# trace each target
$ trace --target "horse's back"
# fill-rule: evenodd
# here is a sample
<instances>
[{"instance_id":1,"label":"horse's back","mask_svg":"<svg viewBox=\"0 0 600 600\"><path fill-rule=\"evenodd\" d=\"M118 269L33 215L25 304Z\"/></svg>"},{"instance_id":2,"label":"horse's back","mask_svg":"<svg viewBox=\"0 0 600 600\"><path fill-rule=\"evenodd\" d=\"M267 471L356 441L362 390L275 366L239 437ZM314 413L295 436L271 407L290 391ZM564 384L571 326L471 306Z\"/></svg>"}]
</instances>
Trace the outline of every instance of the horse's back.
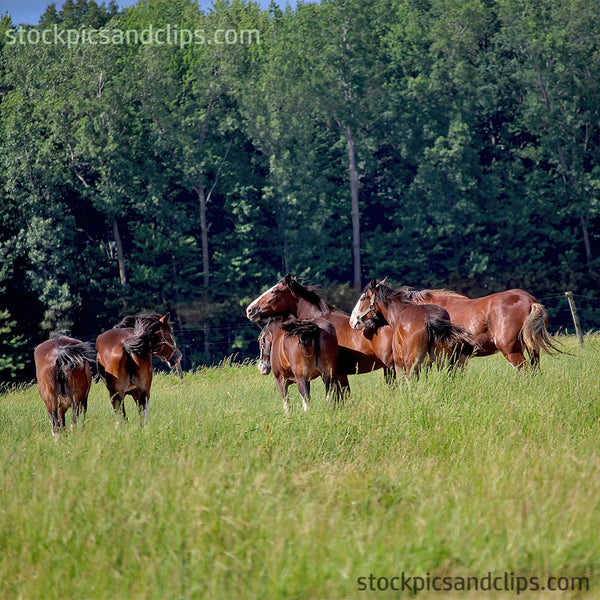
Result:
<instances>
[{"instance_id":1,"label":"horse's back","mask_svg":"<svg viewBox=\"0 0 600 600\"><path fill-rule=\"evenodd\" d=\"M309 339L301 340L300 336L293 332L279 328L274 335L271 360L274 373L280 372L290 379L304 378L309 380L318 377L324 370L336 372L338 357L338 342L336 329L330 321L320 318L308 321L304 319L301 323L315 325Z\"/></svg>"},{"instance_id":2,"label":"horse's back","mask_svg":"<svg viewBox=\"0 0 600 600\"><path fill-rule=\"evenodd\" d=\"M34 352L34 360L36 367L36 376L40 393L45 401L55 395L68 396L75 395L76 398L87 398L92 380L90 364L86 358L79 356L73 361L65 360L72 352L89 345L69 336L59 336L38 344ZM85 349L82 354L89 355L89 351Z\"/></svg>"},{"instance_id":3,"label":"horse's back","mask_svg":"<svg viewBox=\"0 0 600 600\"><path fill-rule=\"evenodd\" d=\"M125 377L127 372L127 353L125 352L124 345L125 340L133 336L133 329L129 328L113 328L97 336L96 342L98 371L101 377L105 380L107 373L118 379Z\"/></svg>"},{"instance_id":4,"label":"horse's back","mask_svg":"<svg viewBox=\"0 0 600 600\"><path fill-rule=\"evenodd\" d=\"M478 356L487 356L501 350L507 352L519 342L520 335L524 322L530 314L533 305L538 303L535 297L522 289L516 288L473 299L457 296L440 296L431 301L438 302L448 310L452 322L465 329L474 336L480 347L477 352Z\"/></svg>"}]
</instances>

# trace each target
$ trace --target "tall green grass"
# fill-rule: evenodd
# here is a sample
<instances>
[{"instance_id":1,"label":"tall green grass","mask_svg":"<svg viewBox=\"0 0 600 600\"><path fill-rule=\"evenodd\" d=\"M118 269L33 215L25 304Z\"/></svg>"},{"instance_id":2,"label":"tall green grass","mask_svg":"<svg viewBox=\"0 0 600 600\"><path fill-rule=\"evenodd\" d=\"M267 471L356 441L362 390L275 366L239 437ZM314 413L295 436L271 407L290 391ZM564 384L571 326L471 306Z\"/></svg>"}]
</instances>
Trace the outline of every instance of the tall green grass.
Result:
<instances>
[{"instance_id":1,"label":"tall green grass","mask_svg":"<svg viewBox=\"0 0 600 600\"><path fill-rule=\"evenodd\" d=\"M285 416L272 376L262 378L254 366L227 364L183 376L157 375L153 383L149 425L141 429L131 400L126 401L130 422L117 427L104 385L93 384L86 425L55 439L35 385L3 392L0 401L0 599L206 598L219 599L409 597L410 593L359 590L360 577L428 576L483 577L489 573L531 577L588 576L592 591L567 593L567 597L599 597L600 532L600 339L590 335L583 350L565 338L575 356L543 357L540 375L517 374L501 356L472 360L463 374L432 372L409 384L386 387L381 372L351 378L352 398L340 411L325 405L322 382L313 382L313 403L304 415L294 386L292 415ZM517 594L490 592L469 597L514 598ZM422 591L418 597L458 597L449 593ZM519 597L560 597L548 592L524 593Z\"/></svg>"}]
</instances>

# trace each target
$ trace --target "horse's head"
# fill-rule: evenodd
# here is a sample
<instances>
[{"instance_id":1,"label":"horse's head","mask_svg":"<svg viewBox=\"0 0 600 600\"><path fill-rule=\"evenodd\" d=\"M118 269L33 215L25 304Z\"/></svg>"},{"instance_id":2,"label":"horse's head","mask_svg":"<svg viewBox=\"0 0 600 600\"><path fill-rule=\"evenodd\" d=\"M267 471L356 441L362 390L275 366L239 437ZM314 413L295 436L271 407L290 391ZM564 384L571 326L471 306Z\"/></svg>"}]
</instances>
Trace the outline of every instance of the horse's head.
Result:
<instances>
[{"instance_id":1,"label":"horse's head","mask_svg":"<svg viewBox=\"0 0 600 600\"><path fill-rule=\"evenodd\" d=\"M170 322L170 316L169 313L159 318L158 337L154 353L172 368L176 367L180 362L182 357L182 353L177 347Z\"/></svg>"},{"instance_id":2,"label":"horse's head","mask_svg":"<svg viewBox=\"0 0 600 600\"><path fill-rule=\"evenodd\" d=\"M276 315L286 315L293 311L297 304L297 298L292 289L292 278L289 273L275 285L270 288L248 305L246 312L248 319L255 321Z\"/></svg>"},{"instance_id":3,"label":"horse's head","mask_svg":"<svg viewBox=\"0 0 600 600\"><path fill-rule=\"evenodd\" d=\"M352 328L357 329L367 328L368 329L376 328L380 323L381 319L377 296L377 292L378 286L385 284L386 278L379 283L373 278L370 283L365 287L352 312L349 323Z\"/></svg>"},{"instance_id":4,"label":"horse's head","mask_svg":"<svg viewBox=\"0 0 600 600\"><path fill-rule=\"evenodd\" d=\"M258 339L259 343L260 353L259 360L257 365L259 372L263 375L268 375L271 371L271 367L270 358L273 338L273 334L269 329L270 322L266 322L268 323L263 327Z\"/></svg>"}]
</instances>

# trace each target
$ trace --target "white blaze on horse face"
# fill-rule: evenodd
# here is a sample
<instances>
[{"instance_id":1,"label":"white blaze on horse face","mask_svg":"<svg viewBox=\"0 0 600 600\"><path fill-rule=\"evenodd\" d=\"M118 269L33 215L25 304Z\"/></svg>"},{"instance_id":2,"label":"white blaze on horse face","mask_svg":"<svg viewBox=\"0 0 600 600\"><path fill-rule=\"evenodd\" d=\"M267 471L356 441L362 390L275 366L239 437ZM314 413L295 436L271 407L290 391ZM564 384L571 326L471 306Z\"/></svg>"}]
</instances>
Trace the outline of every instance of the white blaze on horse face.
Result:
<instances>
[{"instance_id":1,"label":"white blaze on horse face","mask_svg":"<svg viewBox=\"0 0 600 600\"><path fill-rule=\"evenodd\" d=\"M360 305L362 300L362 295L357 302L351 314L349 324L354 329L359 329L363 326L359 322Z\"/></svg>"},{"instance_id":2,"label":"white blaze on horse face","mask_svg":"<svg viewBox=\"0 0 600 600\"><path fill-rule=\"evenodd\" d=\"M247 318L250 319L253 311L256 307L258 307L262 300L268 295L273 292L273 291L278 284L276 284L270 288L253 301L246 309Z\"/></svg>"}]
</instances>

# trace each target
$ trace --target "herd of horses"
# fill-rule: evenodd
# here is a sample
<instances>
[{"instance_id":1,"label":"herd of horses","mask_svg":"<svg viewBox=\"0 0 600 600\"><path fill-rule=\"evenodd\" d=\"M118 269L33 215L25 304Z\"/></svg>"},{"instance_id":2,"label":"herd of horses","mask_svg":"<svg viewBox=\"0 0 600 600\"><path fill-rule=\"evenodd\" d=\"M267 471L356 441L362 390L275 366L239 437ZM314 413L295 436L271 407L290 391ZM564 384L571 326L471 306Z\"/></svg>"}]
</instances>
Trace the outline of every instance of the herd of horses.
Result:
<instances>
[{"instance_id":1,"label":"herd of horses","mask_svg":"<svg viewBox=\"0 0 600 600\"><path fill-rule=\"evenodd\" d=\"M304 285L288 274L247 306L246 317L264 327L260 337L261 359L258 366L262 373L268 373L267 365L269 361L283 399L285 412L289 410L287 391L291 382L297 384L305 411L310 400L310 379L322 376L328 389L333 386L336 402L349 393L348 375L364 373L381 368L386 369L386 378L417 376L422 368L434 365L460 368L470 356L487 356L501 352L512 366L520 370L528 365L535 370L539 365L541 351L549 354L562 352L559 345L547 330L548 317L545 308L530 294L518 288L474 299L446 290L413 290L402 288L393 289L383 281L372 280L363 291L350 315L327 303L314 287ZM305 330L311 324L312 335L303 337L296 332ZM331 338L332 325L336 335L337 345Z\"/></svg>"},{"instance_id":2,"label":"herd of horses","mask_svg":"<svg viewBox=\"0 0 600 600\"><path fill-rule=\"evenodd\" d=\"M265 375L272 371L282 397L285 413L290 411L288 388L296 383L305 412L310 404L310 382L320 376L324 381L327 397L337 403L350 393L348 376L384 368L387 382L394 378L418 376L421 369L435 365L451 368L463 367L468 358L502 353L512 366L520 370L528 364L534 370L539 364L541 352L557 353L562 351L547 329L547 311L531 294L517 288L475 299L447 290L414 290L390 287L386 282L373 280L364 289L350 315L327 303L315 287L304 285L288 274L247 306L246 316L260 325L258 370ZM39 345L34 354L39 391L45 403L53 432L58 434L65 426L65 413L72 407L73 426L85 414L92 378L91 364L96 364L99 377L105 382L116 417L126 419L124 396L131 395L137 405L141 424L147 422L153 372L152 357L157 356L172 368L179 365L182 355L176 344L169 316L151 313L126 317L114 327L98 336L95 345L59 334Z\"/></svg>"},{"instance_id":3,"label":"herd of horses","mask_svg":"<svg viewBox=\"0 0 600 600\"><path fill-rule=\"evenodd\" d=\"M124 317L121 322L97 337L95 350L91 343L58 334L36 347L34 354L38 387L45 404L54 434L64 429L66 411L72 407L72 421L75 426L79 417L85 417L88 397L92 381L91 363L96 362L98 373L106 385L115 414L127 421L124 399L126 395L131 395L137 405L142 423L147 422L150 397L150 389L153 375L152 356L156 355L172 368L180 363L182 355L176 344L168 315L151 313Z\"/></svg>"}]
</instances>

